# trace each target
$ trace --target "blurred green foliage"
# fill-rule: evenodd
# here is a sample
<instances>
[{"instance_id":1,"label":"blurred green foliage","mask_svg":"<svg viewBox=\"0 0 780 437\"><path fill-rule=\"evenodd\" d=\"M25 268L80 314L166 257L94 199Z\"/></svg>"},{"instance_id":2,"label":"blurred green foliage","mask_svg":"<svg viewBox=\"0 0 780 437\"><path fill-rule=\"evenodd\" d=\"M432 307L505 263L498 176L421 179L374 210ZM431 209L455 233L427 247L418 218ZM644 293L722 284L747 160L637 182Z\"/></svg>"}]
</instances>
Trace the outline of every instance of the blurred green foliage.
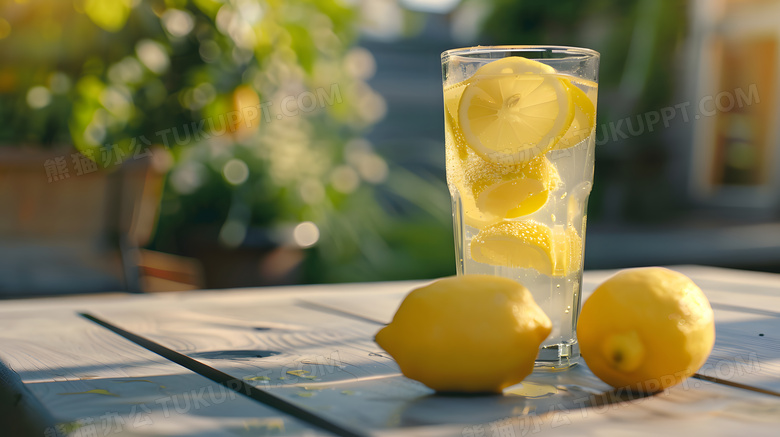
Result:
<instances>
[{"instance_id":1,"label":"blurred green foliage","mask_svg":"<svg viewBox=\"0 0 780 437\"><path fill-rule=\"evenodd\" d=\"M483 24L483 34L495 44L530 44L580 46L597 50L601 54L600 63L595 182L589 209L589 219L616 221L657 221L672 218L679 213L682 190L671 185L669 173L671 156L680 152L673 149L682 145L670 143L670 132L662 128L621 139L609 130L611 123L676 104L674 97L682 85L681 68L683 43L687 29L688 1L674 0L559 0L548 2L529 0L493 0L491 10ZM604 190L610 186L614 188L610 197Z\"/></svg>"},{"instance_id":2,"label":"blurred green foliage","mask_svg":"<svg viewBox=\"0 0 780 437\"><path fill-rule=\"evenodd\" d=\"M436 199L441 188L421 178L409 185L410 175L383 159L362 136L384 115L384 100L366 84L374 64L370 52L354 47L356 11L338 0L30 0L0 5L1 26L9 30L0 40L0 114L6 122L0 128L0 144L72 145L91 157L110 145L129 158L135 147L150 143L167 148L174 159L162 201L161 215L152 248L181 253L189 240L200 239L228 249L248 245L260 251L282 246L305 247L313 244L302 280L313 281L371 280L425 277L451 271L451 257L433 256L444 261L427 266L429 247L442 247L442 242L426 241L430 228L443 226L441 210L448 207L448 199Z\"/></svg>"},{"instance_id":3,"label":"blurred green foliage","mask_svg":"<svg viewBox=\"0 0 780 437\"><path fill-rule=\"evenodd\" d=\"M678 0L641 0L628 2L617 0L558 0L554 2L543 2L524 0L493 0L494 5L483 26L484 35L497 42L518 44L573 45L591 48L601 53L599 86L601 94L620 93L620 111L638 111L653 110L667 103L672 94L677 72L677 60L686 29L687 2ZM606 105L601 113L612 109L612 105Z\"/></svg>"}]
</instances>

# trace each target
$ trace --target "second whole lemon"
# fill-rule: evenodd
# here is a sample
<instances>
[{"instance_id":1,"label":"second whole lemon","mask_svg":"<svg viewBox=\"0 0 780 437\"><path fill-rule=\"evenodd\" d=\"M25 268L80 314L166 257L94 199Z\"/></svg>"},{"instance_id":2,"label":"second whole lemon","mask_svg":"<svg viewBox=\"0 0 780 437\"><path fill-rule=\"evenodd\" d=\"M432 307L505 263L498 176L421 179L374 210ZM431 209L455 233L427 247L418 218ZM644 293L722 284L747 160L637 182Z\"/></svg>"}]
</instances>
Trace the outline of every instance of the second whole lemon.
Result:
<instances>
[{"instance_id":1,"label":"second whole lemon","mask_svg":"<svg viewBox=\"0 0 780 437\"><path fill-rule=\"evenodd\" d=\"M597 287L584 304L578 321L577 334L583 359L596 376L614 387L649 393L660 391L677 384L697 371L705 362L714 344L715 334L713 310L703 292L693 281L681 273L661 267L649 267L622 270Z\"/></svg>"},{"instance_id":2,"label":"second whole lemon","mask_svg":"<svg viewBox=\"0 0 780 437\"><path fill-rule=\"evenodd\" d=\"M510 279L486 275L465 275L442 279L412 291L402 302L391 323L377 333L375 341L395 359L403 374L441 392L499 392L504 388L520 382L532 372L540 344L551 332L551 321L534 301L529 291L522 285Z\"/></svg>"}]
</instances>

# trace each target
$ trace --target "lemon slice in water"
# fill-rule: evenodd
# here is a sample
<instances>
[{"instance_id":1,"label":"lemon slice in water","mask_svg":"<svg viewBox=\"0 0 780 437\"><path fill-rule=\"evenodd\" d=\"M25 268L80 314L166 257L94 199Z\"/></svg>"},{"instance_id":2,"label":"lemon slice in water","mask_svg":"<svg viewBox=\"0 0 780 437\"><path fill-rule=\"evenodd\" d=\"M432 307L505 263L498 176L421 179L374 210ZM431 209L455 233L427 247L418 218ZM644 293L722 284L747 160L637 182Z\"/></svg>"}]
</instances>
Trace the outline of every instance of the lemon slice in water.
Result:
<instances>
[{"instance_id":1,"label":"lemon slice in water","mask_svg":"<svg viewBox=\"0 0 780 437\"><path fill-rule=\"evenodd\" d=\"M560 184L561 180L555 167L544 155L535 158L523 166L502 166L490 163L483 163L484 165L468 169L466 173L466 180L471 189L478 208L482 213L502 218L513 218L531 214L544 206L551 192Z\"/></svg>"},{"instance_id":2,"label":"lemon slice in water","mask_svg":"<svg viewBox=\"0 0 780 437\"><path fill-rule=\"evenodd\" d=\"M582 251L582 239L573 227L556 227L555 231L544 225L532 220L520 220L499 222L483 229L471 240L470 248L472 259L480 263L517 268L530 268L548 276L563 277L580 269Z\"/></svg>"},{"instance_id":3,"label":"lemon slice in water","mask_svg":"<svg viewBox=\"0 0 780 437\"><path fill-rule=\"evenodd\" d=\"M471 256L473 260L484 264L505 266L517 268L530 268L548 276L552 275L555 264L553 233L549 228L537 222L529 220L501 222L481 230L478 235L473 238L470 245Z\"/></svg>"},{"instance_id":4,"label":"lemon slice in water","mask_svg":"<svg viewBox=\"0 0 780 437\"><path fill-rule=\"evenodd\" d=\"M571 90L564 79L555 76L552 68L541 63L520 57L509 57L485 65L477 71L463 91L458 108L458 123L469 146L485 160L504 165L520 165L551 149L569 128L574 117L574 104L569 94Z\"/></svg>"},{"instance_id":5,"label":"lemon slice in water","mask_svg":"<svg viewBox=\"0 0 780 437\"><path fill-rule=\"evenodd\" d=\"M571 124L565 134L555 146L554 149L563 149L575 146L592 134L595 124L596 110L593 102L584 91L571 81L564 80L569 90L569 94L574 104L574 116ZM591 81L583 84L594 89L598 86Z\"/></svg>"}]
</instances>

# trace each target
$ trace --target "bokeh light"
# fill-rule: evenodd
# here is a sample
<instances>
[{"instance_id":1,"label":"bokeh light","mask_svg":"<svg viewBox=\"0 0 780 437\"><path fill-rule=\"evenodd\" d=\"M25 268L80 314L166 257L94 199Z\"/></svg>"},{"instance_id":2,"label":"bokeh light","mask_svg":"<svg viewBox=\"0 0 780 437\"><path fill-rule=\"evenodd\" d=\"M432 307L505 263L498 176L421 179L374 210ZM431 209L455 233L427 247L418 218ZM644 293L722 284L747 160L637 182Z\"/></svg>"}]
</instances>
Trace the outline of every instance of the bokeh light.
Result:
<instances>
[{"instance_id":1,"label":"bokeh light","mask_svg":"<svg viewBox=\"0 0 780 437\"><path fill-rule=\"evenodd\" d=\"M194 27L195 22L191 13L178 9L168 9L162 14L161 18L166 29L173 37L183 37L190 33Z\"/></svg>"},{"instance_id":2,"label":"bokeh light","mask_svg":"<svg viewBox=\"0 0 780 437\"><path fill-rule=\"evenodd\" d=\"M148 69L157 74L162 74L167 70L170 64L170 60L168 55L164 46L158 42L149 39L145 39L138 42L136 46L136 52L139 59Z\"/></svg>"},{"instance_id":3,"label":"bokeh light","mask_svg":"<svg viewBox=\"0 0 780 437\"><path fill-rule=\"evenodd\" d=\"M230 159L224 166L222 171L224 177L227 182L233 185L241 185L249 178L249 169L246 163L239 159Z\"/></svg>"},{"instance_id":4,"label":"bokeh light","mask_svg":"<svg viewBox=\"0 0 780 437\"><path fill-rule=\"evenodd\" d=\"M26 100L31 109L40 109L45 107L49 105L51 101L51 94L49 90L45 87L41 86L37 86L30 88L27 94Z\"/></svg>"},{"instance_id":5,"label":"bokeh light","mask_svg":"<svg viewBox=\"0 0 780 437\"><path fill-rule=\"evenodd\" d=\"M296 244L301 247L304 248L310 247L314 245L319 241L320 235L319 229L315 223L308 221L297 224L293 231L293 237Z\"/></svg>"}]
</instances>

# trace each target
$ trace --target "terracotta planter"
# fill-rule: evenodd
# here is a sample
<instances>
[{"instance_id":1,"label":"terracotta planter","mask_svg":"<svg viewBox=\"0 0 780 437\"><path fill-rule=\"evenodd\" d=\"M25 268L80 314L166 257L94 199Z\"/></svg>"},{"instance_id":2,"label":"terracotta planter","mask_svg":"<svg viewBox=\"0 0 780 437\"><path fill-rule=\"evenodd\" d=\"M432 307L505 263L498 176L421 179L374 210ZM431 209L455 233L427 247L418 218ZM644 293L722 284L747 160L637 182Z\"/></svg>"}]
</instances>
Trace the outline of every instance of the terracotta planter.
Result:
<instances>
[{"instance_id":1,"label":"terracotta planter","mask_svg":"<svg viewBox=\"0 0 780 437\"><path fill-rule=\"evenodd\" d=\"M139 248L148 241L154 229L163 184L166 152L138 159L130 159L107 170L91 170L84 165L76 151L70 148L48 150L32 147L0 148L0 297L68 293L83 293L107 291L139 291Z\"/></svg>"}]
</instances>

